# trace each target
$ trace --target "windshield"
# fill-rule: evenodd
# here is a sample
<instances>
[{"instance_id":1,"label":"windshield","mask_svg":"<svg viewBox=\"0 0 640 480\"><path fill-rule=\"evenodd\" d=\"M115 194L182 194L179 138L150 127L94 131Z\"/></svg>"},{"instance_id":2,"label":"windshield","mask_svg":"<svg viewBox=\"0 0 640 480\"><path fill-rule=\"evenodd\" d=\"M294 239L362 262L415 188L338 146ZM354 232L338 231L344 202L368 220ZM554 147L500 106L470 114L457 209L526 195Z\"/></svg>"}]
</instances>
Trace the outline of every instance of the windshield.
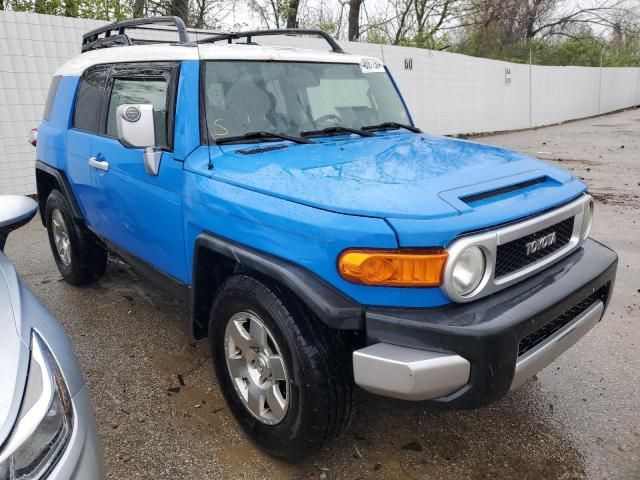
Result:
<instances>
[{"instance_id":1,"label":"windshield","mask_svg":"<svg viewBox=\"0 0 640 480\"><path fill-rule=\"evenodd\" d=\"M406 110L388 74L382 68L368 69L357 64L338 64L264 61L208 61L205 69L204 98L207 126L211 140L240 136L252 132L273 132L299 136L303 131L316 130L338 126L358 129L387 122L411 123Z\"/></svg>"}]
</instances>

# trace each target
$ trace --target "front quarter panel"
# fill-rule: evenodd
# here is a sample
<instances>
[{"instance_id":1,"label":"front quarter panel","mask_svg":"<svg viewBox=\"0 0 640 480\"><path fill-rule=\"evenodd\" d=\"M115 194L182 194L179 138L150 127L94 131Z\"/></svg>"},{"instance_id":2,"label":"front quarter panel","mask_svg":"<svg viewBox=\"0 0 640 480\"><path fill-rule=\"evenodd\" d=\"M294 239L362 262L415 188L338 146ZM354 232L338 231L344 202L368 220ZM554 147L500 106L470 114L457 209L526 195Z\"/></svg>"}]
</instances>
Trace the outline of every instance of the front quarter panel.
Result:
<instances>
[{"instance_id":1,"label":"front quarter panel","mask_svg":"<svg viewBox=\"0 0 640 480\"><path fill-rule=\"evenodd\" d=\"M364 305L399 304L406 306L440 305L448 303L440 289L414 289L371 287L350 283L341 278L337 269L337 259L344 249L355 247L397 249L396 237L393 231L383 219L333 213L281 199L209 178L210 173L206 168L208 157L207 147L201 147L188 158L185 168L184 213L187 258L193 258L195 240L201 233L206 232L281 258L306 268L355 301Z\"/></svg>"}]
</instances>

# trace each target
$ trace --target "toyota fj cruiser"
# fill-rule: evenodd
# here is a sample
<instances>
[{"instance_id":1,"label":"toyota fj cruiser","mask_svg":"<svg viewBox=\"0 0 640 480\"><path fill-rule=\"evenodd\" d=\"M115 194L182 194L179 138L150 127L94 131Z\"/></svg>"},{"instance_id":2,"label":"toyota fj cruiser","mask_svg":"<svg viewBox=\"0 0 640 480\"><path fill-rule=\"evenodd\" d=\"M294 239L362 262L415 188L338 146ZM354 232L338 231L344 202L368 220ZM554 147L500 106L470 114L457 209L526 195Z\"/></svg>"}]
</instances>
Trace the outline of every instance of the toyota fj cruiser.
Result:
<instances>
[{"instance_id":1,"label":"toyota fj cruiser","mask_svg":"<svg viewBox=\"0 0 640 480\"><path fill-rule=\"evenodd\" d=\"M191 301L190 327L195 339L209 338L216 375L225 398L240 424L264 450L293 460L312 452L339 433L350 417L352 384L379 395L462 408L480 406L499 399L556 358L599 322L611 295L617 267L616 253L588 238L594 207L584 183L565 171L512 151L461 140L424 134L416 128L391 74L380 60L347 54L324 31L286 30L220 34L193 42L180 19L168 17L120 22L89 32L83 38L82 53L62 66L55 74L37 136L37 187L41 214L58 268L66 281L79 286L102 276L109 252ZM330 44L327 52L257 45L255 38L277 34L319 35ZM134 39L131 30L172 22L181 40L173 44Z\"/></svg>"}]
</instances>

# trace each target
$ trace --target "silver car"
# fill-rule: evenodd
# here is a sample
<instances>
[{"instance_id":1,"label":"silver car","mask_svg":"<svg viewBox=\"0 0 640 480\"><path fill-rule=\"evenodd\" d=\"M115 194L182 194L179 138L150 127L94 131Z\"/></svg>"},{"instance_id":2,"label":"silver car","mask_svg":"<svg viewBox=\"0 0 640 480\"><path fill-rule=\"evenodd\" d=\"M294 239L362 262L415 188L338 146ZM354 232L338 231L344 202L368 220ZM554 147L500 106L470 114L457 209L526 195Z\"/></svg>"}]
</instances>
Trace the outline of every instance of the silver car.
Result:
<instances>
[{"instance_id":1,"label":"silver car","mask_svg":"<svg viewBox=\"0 0 640 480\"><path fill-rule=\"evenodd\" d=\"M87 387L72 348L61 326L43 306L17 275L14 267L2 251L9 232L26 223L35 215L38 206L32 199L20 196L0 196L0 480L76 479L91 480L104 478L103 460L93 412L87 393Z\"/></svg>"}]
</instances>

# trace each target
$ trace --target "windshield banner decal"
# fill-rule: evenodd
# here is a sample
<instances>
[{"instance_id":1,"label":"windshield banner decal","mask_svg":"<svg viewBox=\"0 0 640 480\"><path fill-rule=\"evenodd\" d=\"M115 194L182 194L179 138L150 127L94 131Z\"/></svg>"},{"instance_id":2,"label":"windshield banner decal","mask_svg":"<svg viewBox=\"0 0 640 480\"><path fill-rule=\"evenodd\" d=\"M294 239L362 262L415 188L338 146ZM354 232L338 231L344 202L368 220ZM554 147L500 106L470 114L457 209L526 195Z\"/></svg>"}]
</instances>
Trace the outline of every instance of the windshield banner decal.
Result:
<instances>
[{"instance_id":1,"label":"windshield banner decal","mask_svg":"<svg viewBox=\"0 0 640 480\"><path fill-rule=\"evenodd\" d=\"M371 57L363 57L360 61L360 67L363 73L367 74L368 73L385 73L384 63L378 59Z\"/></svg>"}]
</instances>

